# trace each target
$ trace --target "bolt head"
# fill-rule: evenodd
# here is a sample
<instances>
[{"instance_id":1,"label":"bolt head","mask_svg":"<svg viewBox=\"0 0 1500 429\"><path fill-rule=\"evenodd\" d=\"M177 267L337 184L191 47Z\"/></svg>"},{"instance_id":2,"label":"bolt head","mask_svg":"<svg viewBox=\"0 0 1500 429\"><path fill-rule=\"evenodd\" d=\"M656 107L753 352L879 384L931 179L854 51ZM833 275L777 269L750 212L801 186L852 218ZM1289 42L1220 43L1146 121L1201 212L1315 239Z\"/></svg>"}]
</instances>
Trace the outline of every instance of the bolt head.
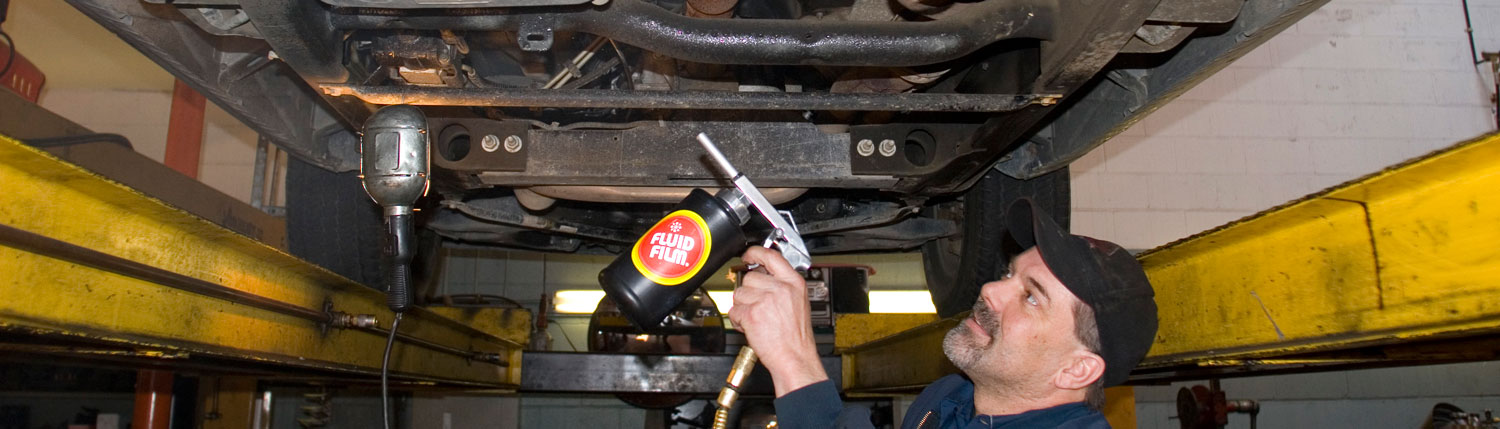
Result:
<instances>
[{"instance_id":1,"label":"bolt head","mask_svg":"<svg viewBox=\"0 0 1500 429\"><path fill-rule=\"evenodd\" d=\"M520 137L516 135L510 135L505 138L504 145L505 150L510 153L515 153L520 151L523 147L523 143Z\"/></svg>"},{"instance_id":2,"label":"bolt head","mask_svg":"<svg viewBox=\"0 0 1500 429\"><path fill-rule=\"evenodd\" d=\"M871 156L874 152L875 146L872 140L868 139L862 139L857 143L856 147L857 153L861 156Z\"/></svg>"},{"instance_id":3,"label":"bolt head","mask_svg":"<svg viewBox=\"0 0 1500 429\"><path fill-rule=\"evenodd\" d=\"M887 157L893 156L896 152L896 142L891 139L885 139L880 142L879 149L881 155Z\"/></svg>"},{"instance_id":4,"label":"bolt head","mask_svg":"<svg viewBox=\"0 0 1500 429\"><path fill-rule=\"evenodd\" d=\"M500 139L496 136L491 134L489 135L485 135L481 140L481 148L486 152L494 152L500 148Z\"/></svg>"}]
</instances>

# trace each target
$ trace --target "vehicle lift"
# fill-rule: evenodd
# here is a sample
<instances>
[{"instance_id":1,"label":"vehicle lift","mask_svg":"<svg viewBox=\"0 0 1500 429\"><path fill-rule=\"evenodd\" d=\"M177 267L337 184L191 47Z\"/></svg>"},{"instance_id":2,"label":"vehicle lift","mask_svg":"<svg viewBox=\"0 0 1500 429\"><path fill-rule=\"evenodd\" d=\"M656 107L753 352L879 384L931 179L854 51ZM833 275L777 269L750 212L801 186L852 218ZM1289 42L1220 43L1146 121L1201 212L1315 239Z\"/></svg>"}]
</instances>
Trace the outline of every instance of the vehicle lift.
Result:
<instances>
[{"instance_id":1,"label":"vehicle lift","mask_svg":"<svg viewBox=\"0 0 1500 429\"><path fill-rule=\"evenodd\" d=\"M1157 290L1161 326L1151 353L1132 375L1132 384L1355 368L1500 359L1500 237L1500 135L1489 134L1138 255ZM219 371L245 375L239 379L372 381L378 374L385 334L392 317L379 293L5 136L0 136L0 180L11 185L0 201L0 348L6 356L63 357L150 369ZM629 383L567 387L568 380L641 377L630 355L580 355L570 363L588 362L565 376L544 363L549 354L526 352L533 315L518 309L418 308L408 312L397 339L392 377L407 388L516 392L537 390L717 392L733 356L662 357L650 372L678 377L670 386ZM913 350L940 350L943 334L958 322L929 315L846 314L835 323L836 357L824 362L850 396L908 395L953 370L941 353L909 353ZM1110 415L1118 427L1134 427L1133 396L1127 387L1109 390ZM240 382L239 398L249 400L255 385ZM230 424L228 416L204 427Z\"/></svg>"}]
</instances>

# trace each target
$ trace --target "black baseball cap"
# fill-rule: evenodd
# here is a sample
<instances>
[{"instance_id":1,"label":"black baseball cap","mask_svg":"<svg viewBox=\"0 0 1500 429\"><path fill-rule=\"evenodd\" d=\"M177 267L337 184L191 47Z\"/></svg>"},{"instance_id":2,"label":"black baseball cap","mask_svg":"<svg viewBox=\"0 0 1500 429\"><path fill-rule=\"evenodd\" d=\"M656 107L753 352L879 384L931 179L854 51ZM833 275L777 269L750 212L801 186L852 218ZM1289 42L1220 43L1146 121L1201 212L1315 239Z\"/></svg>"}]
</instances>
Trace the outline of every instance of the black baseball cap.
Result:
<instances>
[{"instance_id":1,"label":"black baseball cap","mask_svg":"<svg viewBox=\"0 0 1500 429\"><path fill-rule=\"evenodd\" d=\"M1115 243L1071 234L1059 226L1053 218L1029 199L1023 198L1011 204L1006 212L1006 224L1011 235L1024 250L1036 246L1045 265L1077 297L1092 308L1098 328L1101 347L1100 353L1106 365L1102 378L1106 387L1120 384L1127 380L1130 372L1143 358L1151 347L1158 327L1157 310L1153 290L1141 266L1135 257Z\"/></svg>"}]
</instances>

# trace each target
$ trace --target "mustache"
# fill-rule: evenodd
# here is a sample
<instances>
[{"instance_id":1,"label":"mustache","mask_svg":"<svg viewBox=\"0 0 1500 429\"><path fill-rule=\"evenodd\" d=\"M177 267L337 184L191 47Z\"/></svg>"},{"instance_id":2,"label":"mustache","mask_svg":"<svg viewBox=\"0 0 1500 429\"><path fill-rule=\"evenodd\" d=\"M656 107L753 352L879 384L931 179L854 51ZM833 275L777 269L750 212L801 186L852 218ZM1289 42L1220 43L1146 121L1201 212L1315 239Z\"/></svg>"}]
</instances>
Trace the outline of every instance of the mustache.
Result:
<instances>
[{"instance_id":1,"label":"mustache","mask_svg":"<svg viewBox=\"0 0 1500 429\"><path fill-rule=\"evenodd\" d=\"M995 336L998 325L994 312L982 300L977 300L971 312L971 316L980 327L985 330L986 334L993 338Z\"/></svg>"}]
</instances>

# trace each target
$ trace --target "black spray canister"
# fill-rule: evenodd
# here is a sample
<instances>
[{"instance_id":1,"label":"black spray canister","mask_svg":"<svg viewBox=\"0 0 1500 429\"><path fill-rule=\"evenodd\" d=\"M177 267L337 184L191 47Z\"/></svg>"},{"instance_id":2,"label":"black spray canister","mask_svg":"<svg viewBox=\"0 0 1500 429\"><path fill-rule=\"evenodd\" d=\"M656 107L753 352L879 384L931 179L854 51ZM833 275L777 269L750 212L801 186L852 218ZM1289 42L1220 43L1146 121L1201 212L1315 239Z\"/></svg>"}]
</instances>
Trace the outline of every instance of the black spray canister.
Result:
<instances>
[{"instance_id":1,"label":"black spray canister","mask_svg":"<svg viewBox=\"0 0 1500 429\"><path fill-rule=\"evenodd\" d=\"M747 245L742 227L749 219L749 202L738 190L726 189L713 196L701 189L695 189L666 216L649 229L627 252L620 255L599 274L600 285L625 316L642 329L656 328L680 304L731 258L740 255Z\"/></svg>"}]
</instances>

